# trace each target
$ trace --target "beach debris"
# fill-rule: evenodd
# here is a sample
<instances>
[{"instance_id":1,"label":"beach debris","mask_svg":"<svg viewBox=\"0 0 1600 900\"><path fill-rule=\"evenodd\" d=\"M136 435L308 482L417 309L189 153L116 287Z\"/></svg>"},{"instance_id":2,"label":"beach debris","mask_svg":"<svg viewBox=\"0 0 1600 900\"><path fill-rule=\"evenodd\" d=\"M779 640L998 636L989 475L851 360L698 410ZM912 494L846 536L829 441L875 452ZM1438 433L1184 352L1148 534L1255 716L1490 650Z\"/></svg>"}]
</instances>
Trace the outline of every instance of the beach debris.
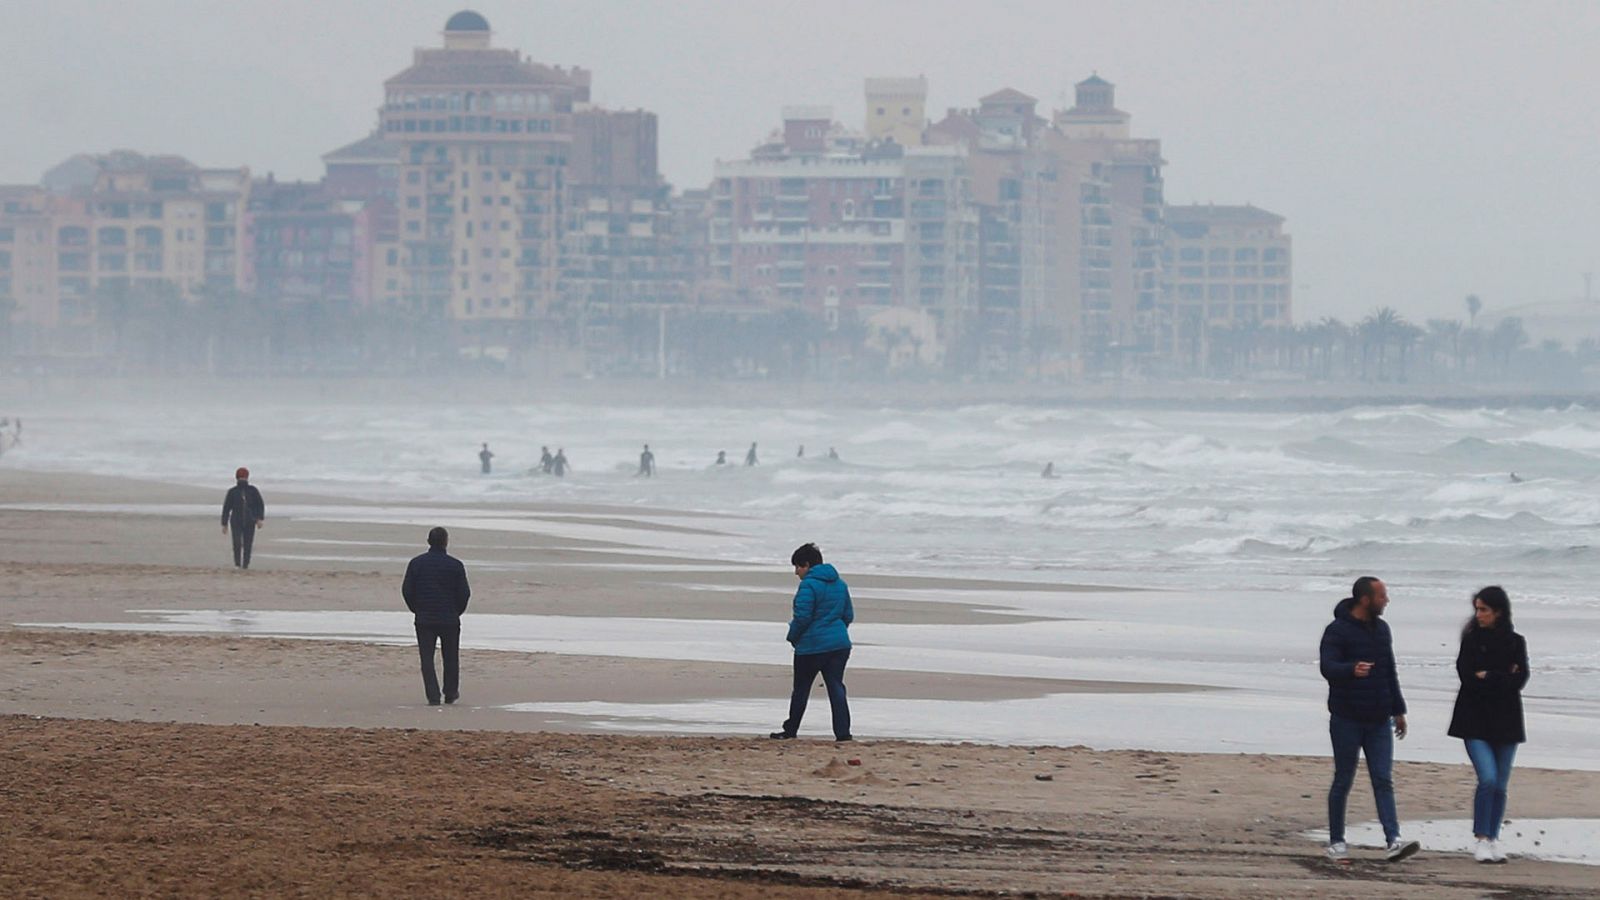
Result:
<instances>
[{"instance_id":1,"label":"beach debris","mask_svg":"<svg viewBox=\"0 0 1600 900\"><path fill-rule=\"evenodd\" d=\"M862 766L862 761L858 758L852 758L847 760L847 765L852 766Z\"/></svg>"},{"instance_id":2,"label":"beach debris","mask_svg":"<svg viewBox=\"0 0 1600 900\"><path fill-rule=\"evenodd\" d=\"M1054 778L1053 774L1034 774L1034 780L1044 782L1053 781Z\"/></svg>"}]
</instances>

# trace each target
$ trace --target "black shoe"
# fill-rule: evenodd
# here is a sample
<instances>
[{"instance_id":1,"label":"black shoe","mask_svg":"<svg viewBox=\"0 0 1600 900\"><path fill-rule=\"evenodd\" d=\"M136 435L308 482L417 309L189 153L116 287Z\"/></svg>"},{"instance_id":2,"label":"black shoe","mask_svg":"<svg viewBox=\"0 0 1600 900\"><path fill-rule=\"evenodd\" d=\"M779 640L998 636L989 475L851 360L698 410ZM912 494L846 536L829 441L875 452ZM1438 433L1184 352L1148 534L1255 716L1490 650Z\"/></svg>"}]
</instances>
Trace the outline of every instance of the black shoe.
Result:
<instances>
[{"instance_id":1,"label":"black shoe","mask_svg":"<svg viewBox=\"0 0 1600 900\"><path fill-rule=\"evenodd\" d=\"M446 695L442 701L446 704L455 704L459 699L459 694L455 694L453 695Z\"/></svg>"},{"instance_id":2,"label":"black shoe","mask_svg":"<svg viewBox=\"0 0 1600 900\"><path fill-rule=\"evenodd\" d=\"M427 702L429 706L436 706L440 705L441 701L436 698L430 698Z\"/></svg>"},{"instance_id":3,"label":"black shoe","mask_svg":"<svg viewBox=\"0 0 1600 900\"><path fill-rule=\"evenodd\" d=\"M848 735L841 737L836 737L835 739L836 743L840 743L853 741L853 736Z\"/></svg>"},{"instance_id":4,"label":"black shoe","mask_svg":"<svg viewBox=\"0 0 1600 900\"><path fill-rule=\"evenodd\" d=\"M780 731L770 733L768 738L778 740L789 740L794 739L796 735Z\"/></svg>"}]
</instances>

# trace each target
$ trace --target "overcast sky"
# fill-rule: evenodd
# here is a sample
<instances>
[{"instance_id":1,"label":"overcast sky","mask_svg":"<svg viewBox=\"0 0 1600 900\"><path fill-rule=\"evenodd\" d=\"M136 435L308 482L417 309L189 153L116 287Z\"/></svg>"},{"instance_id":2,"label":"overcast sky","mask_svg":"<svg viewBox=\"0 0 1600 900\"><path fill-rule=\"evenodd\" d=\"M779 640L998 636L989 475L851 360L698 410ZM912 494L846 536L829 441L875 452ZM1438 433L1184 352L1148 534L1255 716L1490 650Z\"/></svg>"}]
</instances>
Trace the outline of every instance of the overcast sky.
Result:
<instances>
[{"instance_id":1,"label":"overcast sky","mask_svg":"<svg viewBox=\"0 0 1600 900\"><path fill-rule=\"evenodd\" d=\"M1388 304L1414 319L1461 315L1464 294L1478 292L1489 310L1583 295L1583 272L1600 272L1600 2L1063 2L1059 0L534 0L487 0L475 6L494 27L496 46L519 48L536 61L589 68L598 104L659 114L662 170L678 188L705 186L716 158L738 158L775 125L783 104L830 103L841 120L860 127L864 76L925 74L934 115L1006 86L1040 97L1042 112L1068 103L1072 83L1094 71L1117 84L1117 105L1133 115L1134 135L1163 140L1168 202L1252 203L1284 215L1296 246L1296 318L1356 317ZM444 20L462 5L431 0L138 0L134 2L11 0L0 33L1 183L34 183L46 168L75 153L123 148L181 154L205 166L243 166L282 178L317 178L321 154L365 134L375 123L383 80L408 66L413 46L436 46Z\"/></svg>"}]
</instances>

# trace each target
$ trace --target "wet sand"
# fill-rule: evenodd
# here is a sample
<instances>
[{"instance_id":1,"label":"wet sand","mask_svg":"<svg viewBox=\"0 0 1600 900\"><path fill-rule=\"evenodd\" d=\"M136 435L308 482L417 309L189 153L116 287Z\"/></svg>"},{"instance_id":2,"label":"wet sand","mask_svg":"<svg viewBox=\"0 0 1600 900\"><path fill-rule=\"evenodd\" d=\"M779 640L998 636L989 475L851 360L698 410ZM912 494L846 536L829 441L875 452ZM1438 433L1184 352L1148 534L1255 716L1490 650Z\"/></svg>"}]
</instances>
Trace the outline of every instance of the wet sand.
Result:
<instances>
[{"instance_id":1,"label":"wet sand","mask_svg":"<svg viewBox=\"0 0 1600 900\"><path fill-rule=\"evenodd\" d=\"M768 695L781 718L788 667L479 651L466 657L462 706L423 706L411 648L367 643L17 628L16 622L127 622L129 609L398 609L398 573L421 539L417 527L272 518L258 539L256 568L236 574L215 514L160 514L141 505L218 505L222 490L0 471L0 504L110 503L128 512L0 511L0 819L0 890L7 896L136 895L501 895L828 896L886 891L1221 897L1344 896L1591 896L1596 868L1519 860L1506 867L1478 867L1467 856L1428 854L1393 868L1362 852L1346 867L1325 863L1302 831L1324 824L1326 759L890 742L768 741L743 737L650 737L592 733L601 723L496 708L526 700L643 702ZM784 570L648 553L650 522L639 521L639 545L482 530L453 530L453 549L475 561L473 611L731 619L783 623L793 579ZM852 694L871 698L998 700L1072 691L1187 690L1193 687L852 669ZM1600 773L1518 769L1512 804L1514 817L1594 816ZM1466 765L1400 764L1397 779L1404 818L1462 816L1469 808L1472 775ZM878 599L872 608L881 621L965 625L1016 618L987 605ZM608 518L615 533L649 514L636 510L528 507L529 516ZM952 587L948 580L851 579L860 595L887 588ZM270 508L331 503L326 498L269 496ZM1353 821L1371 806L1362 784L1351 797ZM736 590L694 591L713 577Z\"/></svg>"}]
</instances>

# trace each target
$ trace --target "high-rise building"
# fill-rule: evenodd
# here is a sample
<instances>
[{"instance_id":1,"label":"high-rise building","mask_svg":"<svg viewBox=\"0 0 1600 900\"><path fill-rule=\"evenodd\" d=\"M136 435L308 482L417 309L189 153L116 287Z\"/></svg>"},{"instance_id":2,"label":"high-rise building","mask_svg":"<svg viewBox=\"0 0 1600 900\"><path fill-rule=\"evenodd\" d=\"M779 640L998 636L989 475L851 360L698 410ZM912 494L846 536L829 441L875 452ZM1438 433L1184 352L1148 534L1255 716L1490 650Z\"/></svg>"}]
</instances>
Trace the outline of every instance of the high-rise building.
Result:
<instances>
[{"instance_id":1,"label":"high-rise building","mask_svg":"<svg viewBox=\"0 0 1600 900\"><path fill-rule=\"evenodd\" d=\"M1284 217L1251 205L1172 205L1165 210L1167 295L1174 307L1175 341L1171 351L1180 364L1196 367L1204 360L1202 351L1208 330L1247 322L1280 327L1293 324L1291 237L1283 231Z\"/></svg>"},{"instance_id":2,"label":"high-rise building","mask_svg":"<svg viewBox=\"0 0 1600 900\"><path fill-rule=\"evenodd\" d=\"M1160 298L1160 216L1162 207L1159 142L1128 138L1129 116L1114 107L1113 85L1095 76L1078 84L1076 105L1046 120L1036 112L1037 100L1010 87L981 98L977 108L954 109L924 132L927 143L966 145L980 219L980 253L977 277L981 323L976 335L983 370L1055 375L1120 366L1131 356L1155 350Z\"/></svg>"},{"instance_id":3,"label":"high-rise building","mask_svg":"<svg viewBox=\"0 0 1600 900\"><path fill-rule=\"evenodd\" d=\"M41 187L31 186L0 186L0 316L11 328L28 335L33 332L55 327L60 318L59 295L56 283L55 234L50 193Z\"/></svg>"},{"instance_id":4,"label":"high-rise building","mask_svg":"<svg viewBox=\"0 0 1600 900\"><path fill-rule=\"evenodd\" d=\"M494 48L489 23L476 12L464 11L449 17L440 48L417 48L411 67L387 80L380 118L381 136L399 149L397 196L402 295L414 310L451 319L463 346L502 356L528 348L536 340L547 353L582 350L591 324L617 320L620 304L656 302L682 294L658 268L671 208L657 170L656 117L644 111L611 112L590 105L590 72L580 68L552 67L533 62L515 50Z\"/></svg>"},{"instance_id":5,"label":"high-rise building","mask_svg":"<svg viewBox=\"0 0 1600 900\"><path fill-rule=\"evenodd\" d=\"M207 291L238 290L249 281L244 222L251 184L248 169L204 169L178 156L146 156L128 150L104 154L75 156L46 173L39 188L11 188L0 191L0 239L0 251L9 254L11 295L16 307L12 321L28 334L56 333L58 351L92 354L98 307L135 291L165 293L191 303Z\"/></svg>"},{"instance_id":6,"label":"high-rise building","mask_svg":"<svg viewBox=\"0 0 1600 900\"><path fill-rule=\"evenodd\" d=\"M717 162L711 197L710 256L713 281L724 285L729 308L765 311L796 310L822 320L831 330L847 323L866 326L875 315L891 309L908 309L924 319L943 343L963 324L973 307L976 222L963 148L905 146L893 140L870 141L835 122L828 107L786 107L783 126L744 160ZM929 346L924 361L941 355Z\"/></svg>"},{"instance_id":7,"label":"high-rise building","mask_svg":"<svg viewBox=\"0 0 1600 900\"><path fill-rule=\"evenodd\" d=\"M566 169L572 141L574 112L588 102L589 74L581 69L552 68L526 60L515 50L492 48L489 24L480 14L463 10L447 20L442 48L417 48L412 66L387 80L379 124L385 139L399 147L398 200L405 301L417 312L445 317L458 324L462 338L500 347L525 345L535 320L545 315L556 299Z\"/></svg>"},{"instance_id":8,"label":"high-rise building","mask_svg":"<svg viewBox=\"0 0 1600 900\"><path fill-rule=\"evenodd\" d=\"M928 85L925 75L913 78L899 77L878 77L865 79L866 117L865 132L868 139L874 141L892 140L904 146L920 146L926 124L926 101Z\"/></svg>"},{"instance_id":9,"label":"high-rise building","mask_svg":"<svg viewBox=\"0 0 1600 900\"><path fill-rule=\"evenodd\" d=\"M1089 283L1081 320L1083 350L1088 366L1103 368L1161 351L1163 342L1170 341L1171 311L1162 296L1162 214L1165 207L1160 140L1130 138L1131 116L1115 107L1115 86L1095 74L1075 85L1075 106L1054 115L1054 129L1062 137L1061 154L1086 166L1099 185L1094 189L1105 202L1101 208L1089 211L1089 222L1102 228L1093 237Z\"/></svg>"}]
</instances>

